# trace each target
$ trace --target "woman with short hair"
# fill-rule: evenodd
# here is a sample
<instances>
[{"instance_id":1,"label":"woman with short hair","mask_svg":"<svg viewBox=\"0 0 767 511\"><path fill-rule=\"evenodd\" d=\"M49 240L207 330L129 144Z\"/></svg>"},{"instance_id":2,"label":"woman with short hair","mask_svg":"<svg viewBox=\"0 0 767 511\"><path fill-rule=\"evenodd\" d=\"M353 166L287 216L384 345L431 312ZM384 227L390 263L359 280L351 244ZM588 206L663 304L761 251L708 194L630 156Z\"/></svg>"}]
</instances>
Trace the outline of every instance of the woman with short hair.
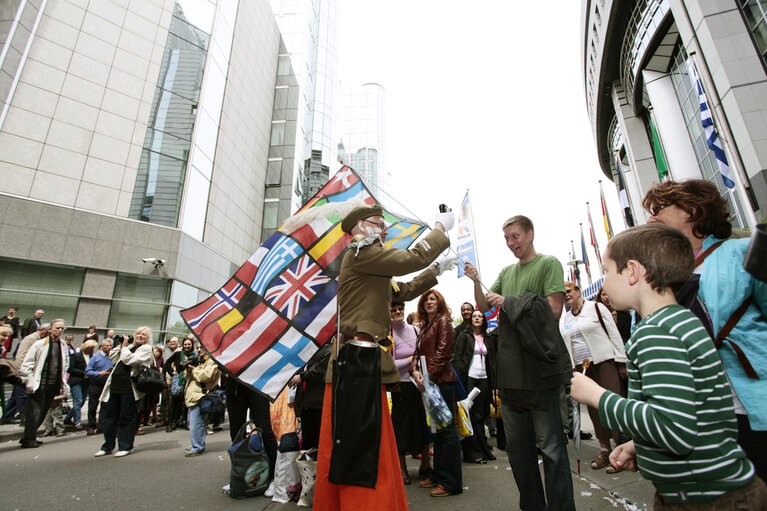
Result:
<instances>
[{"instance_id":1,"label":"woman with short hair","mask_svg":"<svg viewBox=\"0 0 767 511\"><path fill-rule=\"evenodd\" d=\"M575 365L574 370L585 374L601 385L601 386L621 395L621 379L626 379L626 357L624 344L610 312L603 304L586 300L582 296L580 288L573 282L565 282L566 295L565 304L568 308L561 325L562 338L570 345L570 351ZM606 472L611 474L621 471L609 465L609 455L611 448L611 437L618 446L620 432L607 429L601 424L598 409L587 407L600 447L600 454L591 464L592 469L597 470L607 467Z\"/></svg>"},{"instance_id":2,"label":"woman with short hair","mask_svg":"<svg viewBox=\"0 0 767 511\"><path fill-rule=\"evenodd\" d=\"M113 451L117 440L118 452L113 456L118 458L129 455L134 447L134 441L137 428L137 402L145 395L136 389L132 377L136 374L139 365L150 367L152 359L152 335L151 330L147 325L137 328L132 343L129 335L125 338L121 346L115 346L110 353L110 358L115 364L106 382L100 398L105 408L103 421L104 437L104 442L100 450L95 453L95 457L105 456Z\"/></svg>"},{"instance_id":3,"label":"woman with short hair","mask_svg":"<svg viewBox=\"0 0 767 511\"><path fill-rule=\"evenodd\" d=\"M734 391L735 407L739 431L738 442L754 464L759 477L767 481L767 358L767 284L751 276L742 266L750 239L737 239L730 221L729 206L715 185L707 180L695 179L681 182L669 181L654 185L643 198L642 205L650 214L648 223L658 222L679 229L690 240L695 258L695 268L692 278L676 293L679 303L688 307L703 323L713 338ZM716 342L718 336L727 340ZM732 329L726 331L728 323Z\"/></svg>"}]
</instances>

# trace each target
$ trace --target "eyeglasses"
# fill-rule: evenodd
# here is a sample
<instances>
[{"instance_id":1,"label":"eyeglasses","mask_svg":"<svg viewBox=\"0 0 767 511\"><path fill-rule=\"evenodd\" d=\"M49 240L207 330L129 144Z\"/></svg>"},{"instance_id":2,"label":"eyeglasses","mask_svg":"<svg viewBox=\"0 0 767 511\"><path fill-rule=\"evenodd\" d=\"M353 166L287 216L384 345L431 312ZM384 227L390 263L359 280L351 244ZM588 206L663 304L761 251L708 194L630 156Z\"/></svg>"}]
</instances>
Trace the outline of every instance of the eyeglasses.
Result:
<instances>
[{"instance_id":1,"label":"eyeglasses","mask_svg":"<svg viewBox=\"0 0 767 511\"><path fill-rule=\"evenodd\" d=\"M405 308L402 306L395 306L391 307L391 312L404 312Z\"/></svg>"},{"instance_id":2,"label":"eyeglasses","mask_svg":"<svg viewBox=\"0 0 767 511\"><path fill-rule=\"evenodd\" d=\"M372 224L379 227L380 228L385 231L387 230L387 227L385 223L380 223L372 221L368 219L364 219L364 221Z\"/></svg>"},{"instance_id":3,"label":"eyeglasses","mask_svg":"<svg viewBox=\"0 0 767 511\"><path fill-rule=\"evenodd\" d=\"M668 204L664 204L655 206L651 206L649 209L650 214L653 216L657 216L660 212L661 211L666 208L673 205L673 203L666 203Z\"/></svg>"}]
</instances>

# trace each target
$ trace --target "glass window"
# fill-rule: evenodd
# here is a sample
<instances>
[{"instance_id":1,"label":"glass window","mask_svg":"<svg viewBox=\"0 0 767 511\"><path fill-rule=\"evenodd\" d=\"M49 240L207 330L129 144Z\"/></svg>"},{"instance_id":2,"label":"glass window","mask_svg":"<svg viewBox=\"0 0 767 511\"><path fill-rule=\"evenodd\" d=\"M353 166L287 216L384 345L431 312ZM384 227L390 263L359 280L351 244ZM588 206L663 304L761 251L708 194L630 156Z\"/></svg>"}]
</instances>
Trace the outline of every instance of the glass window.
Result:
<instances>
[{"instance_id":1,"label":"glass window","mask_svg":"<svg viewBox=\"0 0 767 511\"><path fill-rule=\"evenodd\" d=\"M264 203L263 228L266 229L276 229L278 221L278 208L279 202L275 201L270 201Z\"/></svg>"},{"instance_id":2,"label":"glass window","mask_svg":"<svg viewBox=\"0 0 767 511\"><path fill-rule=\"evenodd\" d=\"M108 322L108 328L112 328L121 333L133 333L138 326L147 325L152 329L155 342L159 339L165 325L165 320L169 297L170 281L166 279L142 275L124 274L118 274L115 285L111 310Z\"/></svg>"},{"instance_id":3,"label":"glass window","mask_svg":"<svg viewBox=\"0 0 767 511\"><path fill-rule=\"evenodd\" d=\"M86 269L67 266L28 262L20 260L0 258L0 302L5 307L16 305L20 307L17 316L21 322L32 316L37 309L45 310L44 320L48 321L58 318L63 318L69 326L74 322ZM2 309L2 315L6 315L7 309Z\"/></svg>"},{"instance_id":4,"label":"glass window","mask_svg":"<svg viewBox=\"0 0 767 511\"><path fill-rule=\"evenodd\" d=\"M761 58L765 71L767 71L767 0L737 0L737 4L744 19L744 21L751 34L753 42Z\"/></svg>"},{"instance_id":5,"label":"glass window","mask_svg":"<svg viewBox=\"0 0 767 511\"><path fill-rule=\"evenodd\" d=\"M693 149L696 155L702 177L714 183L731 206L730 212L734 217L732 224L736 227L742 228L746 225L735 190L727 189L722 183L718 164L715 156L708 146L702 127L699 96L698 98L697 87L693 88L689 72L689 66L686 53L681 45L677 45L675 52L671 69L672 82L686 125Z\"/></svg>"}]
</instances>

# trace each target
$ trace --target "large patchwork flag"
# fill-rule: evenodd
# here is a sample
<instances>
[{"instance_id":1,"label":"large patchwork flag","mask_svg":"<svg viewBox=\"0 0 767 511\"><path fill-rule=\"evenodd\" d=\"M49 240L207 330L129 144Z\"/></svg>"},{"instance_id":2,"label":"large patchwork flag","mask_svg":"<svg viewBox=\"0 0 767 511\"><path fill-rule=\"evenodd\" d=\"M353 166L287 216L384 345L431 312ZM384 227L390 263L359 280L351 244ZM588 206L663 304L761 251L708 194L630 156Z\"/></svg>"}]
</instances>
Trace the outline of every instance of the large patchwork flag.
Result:
<instances>
[{"instance_id":1,"label":"large patchwork flag","mask_svg":"<svg viewBox=\"0 0 767 511\"><path fill-rule=\"evenodd\" d=\"M255 252L219 291L199 304L180 313L208 353L233 377L273 399L279 394L296 370L305 365L318 349L335 334L337 281L342 253L352 238L341 230L341 221L346 213L357 205L378 203L356 173L351 167L343 167L329 182ZM426 228L424 224L384 210L384 217L389 229L386 247L407 249Z\"/></svg>"}]
</instances>

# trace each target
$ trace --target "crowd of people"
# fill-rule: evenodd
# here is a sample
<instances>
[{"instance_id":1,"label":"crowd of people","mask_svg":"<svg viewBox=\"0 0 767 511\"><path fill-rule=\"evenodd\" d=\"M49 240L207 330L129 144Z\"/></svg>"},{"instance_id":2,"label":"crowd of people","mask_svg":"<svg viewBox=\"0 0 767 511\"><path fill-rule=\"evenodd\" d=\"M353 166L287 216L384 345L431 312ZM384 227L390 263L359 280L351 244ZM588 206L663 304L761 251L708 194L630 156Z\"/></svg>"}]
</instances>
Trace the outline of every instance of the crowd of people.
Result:
<instances>
[{"instance_id":1,"label":"crowd of people","mask_svg":"<svg viewBox=\"0 0 767 511\"><path fill-rule=\"evenodd\" d=\"M605 279L594 301L585 298L578 282L565 282L562 264L554 257L538 253L534 246L535 230L532 220L519 214L501 224L506 245L518 261L504 268L490 287L485 289L476 268L466 262L464 272L473 282L473 300L460 305L460 324L454 327L451 309L437 288L437 277L457 263L452 257L437 258L448 246L453 213L439 213L433 231L409 250L384 249L387 231L381 206L356 207L344 217L341 228L353 238L341 264L338 293L339 331L287 385L296 390L295 411L301 422L303 449L318 447L316 509L408 509L404 486L412 484L406 456L419 457L418 484L436 498L463 492L462 463L484 463L498 456L488 437L496 436L495 448L506 452L519 494L520 509L575 509L566 435L573 435L571 398L586 405L601 452L590 464L592 470L638 470L656 486L655 509L694 509L699 504L747 509L767 508L767 400L767 284L752 277L741 266L749 241L731 228L728 207L713 184L702 180L658 183L642 202L649 214L649 224L624 231L610 241L604 255ZM248 415L262 430L273 468L277 445L269 423L269 401L251 389L225 377L192 336L153 347L151 329L141 326L132 336L118 337L110 330L100 344L94 326L78 350L60 339L66 327L61 319L42 324L42 309L21 325L12 306L0 329L4 354L13 348L7 340L23 334L15 354L21 376L5 408L4 424L23 414L26 420L22 447L37 447L36 428L69 390L75 406L62 420L82 430L80 409L88 399L87 434L104 433L104 443L96 456L129 454L142 425L191 430L186 457L205 453L206 418L200 413L200 400L218 386L225 387L232 439ZM141 366L154 366L164 376L167 388L156 395L143 395L130 377ZM479 390L468 413L472 434L461 437L457 424L459 401ZM436 393L452 418L437 425L423 393ZM490 331L485 312L498 308L498 327ZM417 299L415 311L405 317L405 303ZM410 283L394 279L421 270ZM207 417L207 422L218 424L223 418Z\"/></svg>"},{"instance_id":2,"label":"crowd of people","mask_svg":"<svg viewBox=\"0 0 767 511\"><path fill-rule=\"evenodd\" d=\"M18 424L25 429L20 442L21 448L38 448L43 442L37 438L39 427L44 426L43 436L64 436L67 424L75 433L83 431L89 436L103 433L104 443L94 457L109 455L117 448L114 457L128 456L133 450L135 437L146 434L146 427L165 428L168 433L180 427L190 430L190 445L184 453L189 457L205 454L205 436L221 429L223 414L203 416L200 412L201 398L213 389L224 386L218 366L203 350L191 334L179 345L178 337L172 337L163 345L153 345L152 329L143 325L131 335L121 335L110 329L100 342L96 326L91 326L77 349L73 345L74 335L63 335L67 325L62 318L43 323L44 310L39 310L17 330L22 334L34 330L14 344L14 322L6 319L14 319L18 308L13 305L0 328L0 336L6 361L10 361L14 372L12 392L5 404L0 424ZM165 388L156 392L144 393L136 388L138 366L153 367L165 382ZM87 421L81 420L87 402Z\"/></svg>"}]
</instances>

